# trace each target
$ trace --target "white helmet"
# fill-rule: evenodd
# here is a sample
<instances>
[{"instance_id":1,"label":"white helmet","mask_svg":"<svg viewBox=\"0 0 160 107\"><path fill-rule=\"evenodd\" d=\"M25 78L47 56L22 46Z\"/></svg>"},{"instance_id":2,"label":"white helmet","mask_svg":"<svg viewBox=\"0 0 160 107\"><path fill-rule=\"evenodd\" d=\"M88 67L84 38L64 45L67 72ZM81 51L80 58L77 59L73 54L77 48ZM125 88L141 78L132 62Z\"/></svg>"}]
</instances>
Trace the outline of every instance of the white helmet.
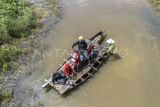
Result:
<instances>
[{"instance_id":1,"label":"white helmet","mask_svg":"<svg viewBox=\"0 0 160 107\"><path fill-rule=\"evenodd\" d=\"M105 42L108 44L114 44L115 43L113 39L109 39Z\"/></svg>"}]
</instances>

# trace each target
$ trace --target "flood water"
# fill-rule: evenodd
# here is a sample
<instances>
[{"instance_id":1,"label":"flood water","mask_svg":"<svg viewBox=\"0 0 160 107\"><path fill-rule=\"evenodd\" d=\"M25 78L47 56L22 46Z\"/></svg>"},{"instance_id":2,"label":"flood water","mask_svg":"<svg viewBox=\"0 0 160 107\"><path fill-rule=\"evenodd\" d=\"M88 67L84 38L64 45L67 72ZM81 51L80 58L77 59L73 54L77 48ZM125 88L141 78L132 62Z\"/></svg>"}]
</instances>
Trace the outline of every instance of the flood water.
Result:
<instances>
[{"instance_id":1,"label":"flood water","mask_svg":"<svg viewBox=\"0 0 160 107\"><path fill-rule=\"evenodd\" d=\"M17 96L18 101L16 106L23 107L41 107L42 105L46 107L159 107L160 105L160 34L160 17L151 5L147 0L61 0L62 9L61 10L62 14L62 18L56 26L55 30L51 30L48 37L46 39L47 43L49 43L50 47L53 52L51 56L45 57L43 61L32 68L33 73L21 80L17 86L19 88ZM74 41L76 41L79 35L83 35L87 38L98 32L102 27L106 29L108 36L107 38L112 38L116 41L116 45L121 58L120 60L111 60L107 63L90 79L85 83L80 86L71 92L68 96L65 97L59 96L55 90L51 90L47 92L43 89L41 87L44 82L44 79L49 77L51 72L53 72L58 68L59 64L63 62L63 58L60 56L63 54L62 50L66 49L71 51L71 46ZM57 49L61 49L61 50L58 56L53 51L53 50ZM66 58L66 54L62 56Z\"/></svg>"}]
</instances>

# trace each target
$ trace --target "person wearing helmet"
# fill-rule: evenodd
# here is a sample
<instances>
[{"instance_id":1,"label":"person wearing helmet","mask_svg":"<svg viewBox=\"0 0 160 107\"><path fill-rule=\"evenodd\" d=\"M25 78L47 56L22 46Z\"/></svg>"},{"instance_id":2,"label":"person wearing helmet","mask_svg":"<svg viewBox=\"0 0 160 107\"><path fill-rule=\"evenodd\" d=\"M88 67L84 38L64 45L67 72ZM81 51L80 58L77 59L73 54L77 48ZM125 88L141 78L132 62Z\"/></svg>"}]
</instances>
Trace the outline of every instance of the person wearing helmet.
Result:
<instances>
[{"instance_id":1,"label":"person wearing helmet","mask_svg":"<svg viewBox=\"0 0 160 107\"><path fill-rule=\"evenodd\" d=\"M87 40L85 40L83 36L79 36L78 41L73 44L72 47L73 49L77 44L78 48L78 53L80 57L79 59L81 59L79 61L81 64L87 61L89 61L89 57L87 49L88 48L88 44Z\"/></svg>"},{"instance_id":2,"label":"person wearing helmet","mask_svg":"<svg viewBox=\"0 0 160 107\"><path fill-rule=\"evenodd\" d=\"M73 44L72 47L73 48L77 45L79 50L86 50L87 48L87 43L84 38L83 36L79 36L78 41Z\"/></svg>"},{"instance_id":3,"label":"person wearing helmet","mask_svg":"<svg viewBox=\"0 0 160 107\"><path fill-rule=\"evenodd\" d=\"M113 52L115 48L115 43L113 39L109 39L105 42L108 44L108 51L112 56L114 52Z\"/></svg>"}]
</instances>

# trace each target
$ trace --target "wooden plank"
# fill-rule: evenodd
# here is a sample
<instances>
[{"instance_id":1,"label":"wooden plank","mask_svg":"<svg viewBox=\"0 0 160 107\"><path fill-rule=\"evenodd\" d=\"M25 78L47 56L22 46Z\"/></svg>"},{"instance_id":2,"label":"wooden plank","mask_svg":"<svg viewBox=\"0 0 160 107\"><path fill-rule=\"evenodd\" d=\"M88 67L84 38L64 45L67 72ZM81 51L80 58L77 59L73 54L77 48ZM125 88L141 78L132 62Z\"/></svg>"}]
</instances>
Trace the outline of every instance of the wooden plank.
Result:
<instances>
[{"instance_id":1,"label":"wooden plank","mask_svg":"<svg viewBox=\"0 0 160 107\"><path fill-rule=\"evenodd\" d=\"M65 85L57 84L50 83L50 85L54 88L61 94L62 94L67 91L70 87L69 85Z\"/></svg>"},{"instance_id":2,"label":"wooden plank","mask_svg":"<svg viewBox=\"0 0 160 107\"><path fill-rule=\"evenodd\" d=\"M75 80L78 80L79 79L91 69L91 67L87 67L89 68L85 69L82 71L77 75L77 79Z\"/></svg>"}]
</instances>

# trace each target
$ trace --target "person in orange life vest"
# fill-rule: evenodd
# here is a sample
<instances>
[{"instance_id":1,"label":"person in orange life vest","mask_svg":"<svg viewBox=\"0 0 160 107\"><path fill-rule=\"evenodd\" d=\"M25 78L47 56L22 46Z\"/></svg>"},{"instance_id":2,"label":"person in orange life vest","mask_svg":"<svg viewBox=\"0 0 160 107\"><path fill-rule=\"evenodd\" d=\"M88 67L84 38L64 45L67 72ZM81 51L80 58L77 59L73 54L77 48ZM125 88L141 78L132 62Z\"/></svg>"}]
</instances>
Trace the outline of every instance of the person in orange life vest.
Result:
<instances>
[{"instance_id":1,"label":"person in orange life vest","mask_svg":"<svg viewBox=\"0 0 160 107\"><path fill-rule=\"evenodd\" d=\"M74 71L71 66L67 63L64 65L64 72L67 78L70 78L74 76Z\"/></svg>"}]
</instances>

